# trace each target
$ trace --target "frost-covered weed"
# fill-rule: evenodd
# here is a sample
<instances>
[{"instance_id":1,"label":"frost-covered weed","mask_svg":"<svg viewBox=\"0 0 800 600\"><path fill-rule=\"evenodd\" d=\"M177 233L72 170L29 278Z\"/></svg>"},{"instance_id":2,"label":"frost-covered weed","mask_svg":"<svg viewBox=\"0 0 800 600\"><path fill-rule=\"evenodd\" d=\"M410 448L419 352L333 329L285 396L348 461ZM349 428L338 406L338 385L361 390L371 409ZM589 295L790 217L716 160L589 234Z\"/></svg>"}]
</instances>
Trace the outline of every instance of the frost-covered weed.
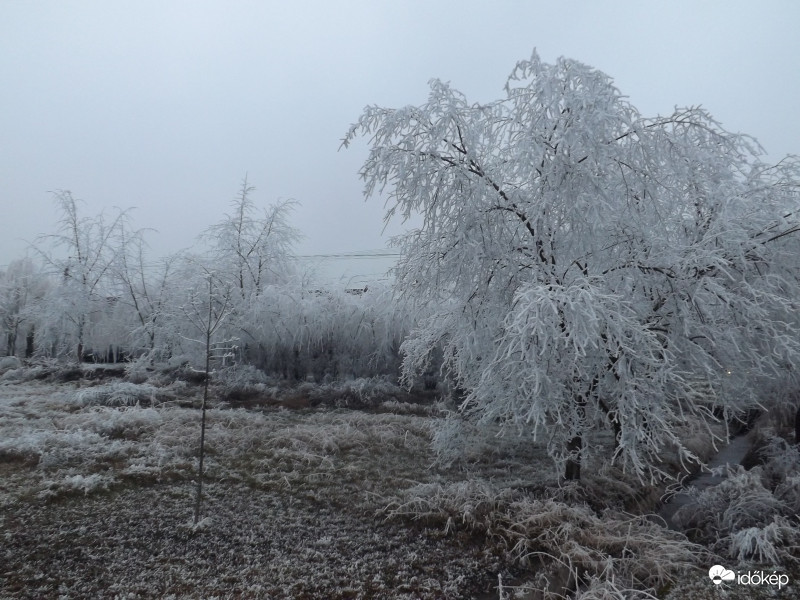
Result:
<instances>
[{"instance_id":1,"label":"frost-covered weed","mask_svg":"<svg viewBox=\"0 0 800 600\"><path fill-rule=\"evenodd\" d=\"M713 541L718 537L727 536L738 530L766 524L780 507L780 503L774 497L770 491L763 486L760 466L748 471L741 467L737 469L727 469L727 477L719 484L700 491L689 489L694 501L679 509L674 516L675 521L683 528L704 540Z\"/></svg>"},{"instance_id":2,"label":"frost-covered weed","mask_svg":"<svg viewBox=\"0 0 800 600\"><path fill-rule=\"evenodd\" d=\"M409 414L423 416L437 416L443 411L437 404L431 405L411 403L394 400L389 400L380 403L376 408L379 412L385 412L397 414Z\"/></svg>"},{"instance_id":3,"label":"frost-covered weed","mask_svg":"<svg viewBox=\"0 0 800 600\"><path fill-rule=\"evenodd\" d=\"M38 498L46 500L50 500L60 496L75 493L82 493L85 495L99 491L107 491L115 481L113 477L108 475L95 473L87 476L81 474L69 475L60 479L52 480L46 480L42 482L42 490L37 493Z\"/></svg>"},{"instance_id":4,"label":"frost-covered weed","mask_svg":"<svg viewBox=\"0 0 800 600\"><path fill-rule=\"evenodd\" d=\"M19 436L3 438L0 442L0 454L35 459L40 469L51 470L102 461L113 460L122 457L126 454L126 444L117 440L110 440L95 432L80 429L71 431L57 431L37 430L20 432Z\"/></svg>"},{"instance_id":5,"label":"frost-covered weed","mask_svg":"<svg viewBox=\"0 0 800 600\"><path fill-rule=\"evenodd\" d=\"M30 370L25 368L13 368L0 373L0 382L5 382L9 383L22 381L26 380L30 378Z\"/></svg>"},{"instance_id":6,"label":"frost-covered weed","mask_svg":"<svg viewBox=\"0 0 800 600\"><path fill-rule=\"evenodd\" d=\"M224 393L228 393L232 390L241 389L249 389L260 385L269 384L272 380L263 371L248 364L235 364L236 365L220 370L214 374L214 381L222 387Z\"/></svg>"},{"instance_id":7,"label":"frost-covered weed","mask_svg":"<svg viewBox=\"0 0 800 600\"><path fill-rule=\"evenodd\" d=\"M508 551L518 564L532 567L546 579L557 577L559 570L567 569L563 585L571 578L588 598L603 597L590 595L589 590L624 590L625 586L651 590L675 581L677 577L697 564L701 550L689 542L680 534L666 530L645 518L607 511L600 515L585 505L568 504L548 498L535 498L510 489L500 489L493 483L482 479L444 484L433 483L413 486L391 501L385 510L387 517L421 519L430 524L438 524L447 532L456 529L465 529L483 534ZM617 582L607 587L597 582ZM549 590L558 594L564 590Z\"/></svg>"},{"instance_id":8,"label":"frost-covered weed","mask_svg":"<svg viewBox=\"0 0 800 600\"><path fill-rule=\"evenodd\" d=\"M773 492L776 498L785 506L787 511L796 515L800 514L800 473L788 476L787 475L786 479L778 484Z\"/></svg>"},{"instance_id":9,"label":"frost-covered weed","mask_svg":"<svg viewBox=\"0 0 800 600\"><path fill-rule=\"evenodd\" d=\"M780 564L787 547L796 547L800 539L800 529L783 517L775 515L772 522L762 527L751 527L738 530L731 534L728 555L742 563L749 561L754 561L761 564Z\"/></svg>"},{"instance_id":10,"label":"frost-covered weed","mask_svg":"<svg viewBox=\"0 0 800 600\"><path fill-rule=\"evenodd\" d=\"M656 596L646 590L634 589L624 586L613 580L592 577L587 583L585 583L575 596L575 600L657 600Z\"/></svg>"},{"instance_id":11,"label":"frost-covered weed","mask_svg":"<svg viewBox=\"0 0 800 600\"><path fill-rule=\"evenodd\" d=\"M747 471L742 467L726 469L726 478L717 485L693 494L694 502L677 510L674 520L701 541L731 560L777 565L796 561L796 549L800 541L800 524L797 514L800 503L797 496L800 489L800 452L781 438L769 434L760 453L764 463Z\"/></svg>"},{"instance_id":12,"label":"frost-covered weed","mask_svg":"<svg viewBox=\"0 0 800 600\"><path fill-rule=\"evenodd\" d=\"M0 374L4 374L8 371L14 369L18 369L21 367L21 363L19 359L13 356L5 356L0 358Z\"/></svg>"},{"instance_id":13,"label":"frost-covered weed","mask_svg":"<svg viewBox=\"0 0 800 600\"><path fill-rule=\"evenodd\" d=\"M782 438L775 435L768 435L765 444L760 450L759 454L764 463L763 468L765 483L773 488L785 481L787 478L800 476L800 445L790 444Z\"/></svg>"},{"instance_id":14,"label":"frost-covered weed","mask_svg":"<svg viewBox=\"0 0 800 600\"><path fill-rule=\"evenodd\" d=\"M121 382L114 383L80 390L75 393L73 402L82 406L94 406L98 405L109 406L118 406L151 405L156 403L158 390L151 385Z\"/></svg>"},{"instance_id":15,"label":"frost-covered weed","mask_svg":"<svg viewBox=\"0 0 800 600\"><path fill-rule=\"evenodd\" d=\"M408 393L397 385L381 377L369 377L319 384L308 382L302 384L296 388L285 392L290 396L303 397L312 405L320 405L355 408L373 408L388 400L402 401L408 397Z\"/></svg>"},{"instance_id":16,"label":"frost-covered weed","mask_svg":"<svg viewBox=\"0 0 800 600\"><path fill-rule=\"evenodd\" d=\"M116 409L100 406L85 415L81 422L82 426L102 435L111 438L138 439L147 434L154 434L162 424L163 420L160 413L152 408L130 408ZM67 422L78 420L73 417Z\"/></svg>"}]
</instances>

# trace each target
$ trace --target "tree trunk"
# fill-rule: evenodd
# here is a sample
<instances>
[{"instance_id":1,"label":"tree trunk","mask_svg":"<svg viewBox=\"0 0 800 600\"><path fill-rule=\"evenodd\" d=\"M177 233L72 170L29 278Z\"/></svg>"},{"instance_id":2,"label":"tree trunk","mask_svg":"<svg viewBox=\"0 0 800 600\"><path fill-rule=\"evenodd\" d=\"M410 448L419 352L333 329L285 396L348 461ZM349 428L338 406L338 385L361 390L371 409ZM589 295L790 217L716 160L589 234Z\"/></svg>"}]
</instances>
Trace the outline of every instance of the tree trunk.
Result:
<instances>
[{"instance_id":1,"label":"tree trunk","mask_svg":"<svg viewBox=\"0 0 800 600\"><path fill-rule=\"evenodd\" d=\"M14 356L16 349L16 332L9 331L7 334L7 347L6 352L7 356Z\"/></svg>"},{"instance_id":2,"label":"tree trunk","mask_svg":"<svg viewBox=\"0 0 800 600\"><path fill-rule=\"evenodd\" d=\"M580 480L581 470L583 439L582 435L577 435L568 442L567 447L570 457L567 461L565 470L564 479L568 481L575 481Z\"/></svg>"},{"instance_id":3,"label":"tree trunk","mask_svg":"<svg viewBox=\"0 0 800 600\"><path fill-rule=\"evenodd\" d=\"M795 417L795 444L800 445L800 407L799 405Z\"/></svg>"},{"instance_id":4,"label":"tree trunk","mask_svg":"<svg viewBox=\"0 0 800 600\"><path fill-rule=\"evenodd\" d=\"M587 393L574 396L575 409L577 424L577 431L567 444L568 459L566 465L564 478L568 481L576 481L580 479L582 458L584 425L585 419L587 399L593 394L597 384L596 377L591 383Z\"/></svg>"},{"instance_id":5,"label":"tree trunk","mask_svg":"<svg viewBox=\"0 0 800 600\"><path fill-rule=\"evenodd\" d=\"M26 337L26 343L25 358L30 358L33 356L35 349L35 326L32 325L28 331Z\"/></svg>"},{"instance_id":6,"label":"tree trunk","mask_svg":"<svg viewBox=\"0 0 800 600\"><path fill-rule=\"evenodd\" d=\"M81 316L78 323L77 338L77 348L76 355L78 365L83 362L84 338L84 327L85 317Z\"/></svg>"}]
</instances>

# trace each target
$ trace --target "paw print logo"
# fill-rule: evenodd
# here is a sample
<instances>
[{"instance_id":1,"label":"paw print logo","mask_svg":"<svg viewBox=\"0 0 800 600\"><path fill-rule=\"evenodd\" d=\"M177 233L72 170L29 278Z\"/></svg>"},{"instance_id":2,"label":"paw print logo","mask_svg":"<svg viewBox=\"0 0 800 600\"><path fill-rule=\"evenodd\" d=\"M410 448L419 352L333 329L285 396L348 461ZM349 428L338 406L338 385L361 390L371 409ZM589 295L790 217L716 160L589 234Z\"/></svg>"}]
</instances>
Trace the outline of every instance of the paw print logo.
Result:
<instances>
[{"instance_id":1,"label":"paw print logo","mask_svg":"<svg viewBox=\"0 0 800 600\"><path fill-rule=\"evenodd\" d=\"M735 576L734 572L720 565L715 565L710 568L709 572L709 576L715 585L718 585L724 581L730 581L734 580Z\"/></svg>"}]
</instances>

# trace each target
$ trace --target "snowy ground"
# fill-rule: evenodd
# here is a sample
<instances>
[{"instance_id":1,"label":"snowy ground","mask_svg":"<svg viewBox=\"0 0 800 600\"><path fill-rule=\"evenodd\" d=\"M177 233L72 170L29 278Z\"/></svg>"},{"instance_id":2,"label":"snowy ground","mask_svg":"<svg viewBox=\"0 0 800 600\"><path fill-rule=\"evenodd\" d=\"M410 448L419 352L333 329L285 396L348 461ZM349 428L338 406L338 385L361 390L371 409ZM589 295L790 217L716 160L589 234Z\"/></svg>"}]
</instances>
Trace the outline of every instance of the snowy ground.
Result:
<instances>
[{"instance_id":1,"label":"snowy ground","mask_svg":"<svg viewBox=\"0 0 800 600\"><path fill-rule=\"evenodd\" d=\"M200 391L176 385L164 388L119 383L88 385L32 383L0 384L0 598L242 598L470 598L490 593L504 567L496 548L475 536L445 534L442 529L388 520L382 509L395 491L441 478L430 467L429 416L396 413L426 410L394 402L372 412L339 409L289 410L276 408L251 411L219 408L209 411L207 479L202 528L190 527L200 411L180 405Z\"/></svg>"},{"instance_id":2,"label":"snowy ground","mask_svg":"<svg viewBox=\"0 0 800 600\"><path fill-rule=\"evenodd\" d=\"M564 563L583 574L581 598L650 598L719 597L707 575L709 564L734 565L723 556L740 534L733 529L723 538L714 535L713 515L742 514L739 504L728 506L727 492L699 498L709 514L691 527L704 527L722 558L641 514L653 510L660 491L645 489L602 465L602 455L588 461L581 485L556 486L552 465L534 444L475 435L469 429L459 430L459 459L448 466L434 462L431 425L443 419L440 406L414 403L380 382L364 381L333 386L300 386L275 403L275 390L261 383L231 405L214 399L208 414L205 496L200 526L191 526L200 420L200 386L162 375L140 383L104 378L101 372L55 384L52 374L35 381L30 370L17 370L0 375L0 598L327 598L444 598L463 599L532 598L525 590L558 585ZM744 525L760 525L738 544L748 552L784 556L794 546L797 532L789 516L773 518L763 511ZM800 482L790 464L772 493L754 484L757 469L741 475L742 481L788 516ZM778 481L781 454L764 468ZM752 589L729 590L728 598L756 597ZM498 576L517 587L498 591ZM358 409L338 407L354 398L362 403ZM779 597L793 597L792 584Z\"/></svg>"}]
</instances>

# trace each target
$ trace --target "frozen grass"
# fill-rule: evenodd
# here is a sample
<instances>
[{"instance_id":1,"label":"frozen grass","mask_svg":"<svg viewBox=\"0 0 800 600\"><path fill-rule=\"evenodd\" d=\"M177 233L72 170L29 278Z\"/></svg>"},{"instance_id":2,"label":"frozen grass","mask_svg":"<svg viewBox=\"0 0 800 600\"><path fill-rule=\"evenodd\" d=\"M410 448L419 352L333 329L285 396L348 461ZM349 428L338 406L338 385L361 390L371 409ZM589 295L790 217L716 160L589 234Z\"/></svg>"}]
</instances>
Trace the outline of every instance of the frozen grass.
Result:
<instances>
[{"instance_id":1,"label":"frozen grass","mask_svg":"<svg viewBox=\"0 0 800 600\"><path fill-rule=\"evenodd\" d=\"M0 597L261 598L500 598L558 597L567 588L582 600L662 597L694 580L704 581L710 560L783 563L795 546L798 481L796 451L774 439L763 444L764 465L742 475L731 489L721 488L694 512L694 533L716 556L652 521L625 511L646 509L652 502L633 480L602 461L603 439L591 440L596 449L581 484L557 485L557 474L543 449L525 438L487 436L467 428L450 435L450 456L433 442L445 420L443 407L406 401L388 393L392 388L377 380L295 389L293 393L320 399L325 388L334 396L315 408L287 409L279 405L257 404L259 410L236 408L215 400L208 412L205 518L198 527L190 524L199 430L198 387L154 377L142 382L50 383L24 375L0 385ZM346 393L368 410L334 407ZM233 382L265 391L272 383L250 380Z\"/></svg>"},{"instance_id":2,"label":"frozen grass","mask_svg":"<svg viewBox=\"0 0 800 600\"><path fill-rule=\"evenodd\" d=\"M158 391L154 386L145 384L137 384L121 381L77 391L73 396L72 401L81 406L137 406L144 405L149 406L156 403Z\"/></svg>"},{"instance_id":3,"label":"frozen grass","mask_svg":"<svg viewBox=\"0 0 800 600\"><path fill-rule=\"evenodd\" d=\"M142 402L155 394L149 384L116 383L85 388L70 384L30 383L0 385L0 540L0 598L70 597L191 598L203 597L286 598L478 598L493 589L496 573L503 568L496 555L474 540L453 538L436 529L386 522L378 513L386 496L414 481L433 477L428 417L388 411L366 413L345 409L287 410L276 408L259 411L218 408L209 409L207 488L202 527L190 526L199 426L199 411L169 402ZM185 388L157 388L155 397L186 397Z\"/></svg>"},{"instance_id":4,"label":"frozen grass","mask_svg":"<svg viewBox=\"0 0 800 600\"><path fill-rule=\"evenodd\" d=\"M700 561L702 548L688 543L684 535L669 531L648 519L608 510L599 514L586 505L564 501L571 492L553 489L544 497L538 497L509 488L500 491L493 481L472 480L446 484L421 484L408 489L386 508L388 518L418 519L430 525L437 525L448 531L465 530L482 535L499 547L505 548L510 559L537 575L519 588L549 593L556 597L572 591L587 599L596 597L623 598L629 595L602 595L635 589L640 590L642 597L676 582L679 577L692 570Z\"/></svg>"}]
</instances>

